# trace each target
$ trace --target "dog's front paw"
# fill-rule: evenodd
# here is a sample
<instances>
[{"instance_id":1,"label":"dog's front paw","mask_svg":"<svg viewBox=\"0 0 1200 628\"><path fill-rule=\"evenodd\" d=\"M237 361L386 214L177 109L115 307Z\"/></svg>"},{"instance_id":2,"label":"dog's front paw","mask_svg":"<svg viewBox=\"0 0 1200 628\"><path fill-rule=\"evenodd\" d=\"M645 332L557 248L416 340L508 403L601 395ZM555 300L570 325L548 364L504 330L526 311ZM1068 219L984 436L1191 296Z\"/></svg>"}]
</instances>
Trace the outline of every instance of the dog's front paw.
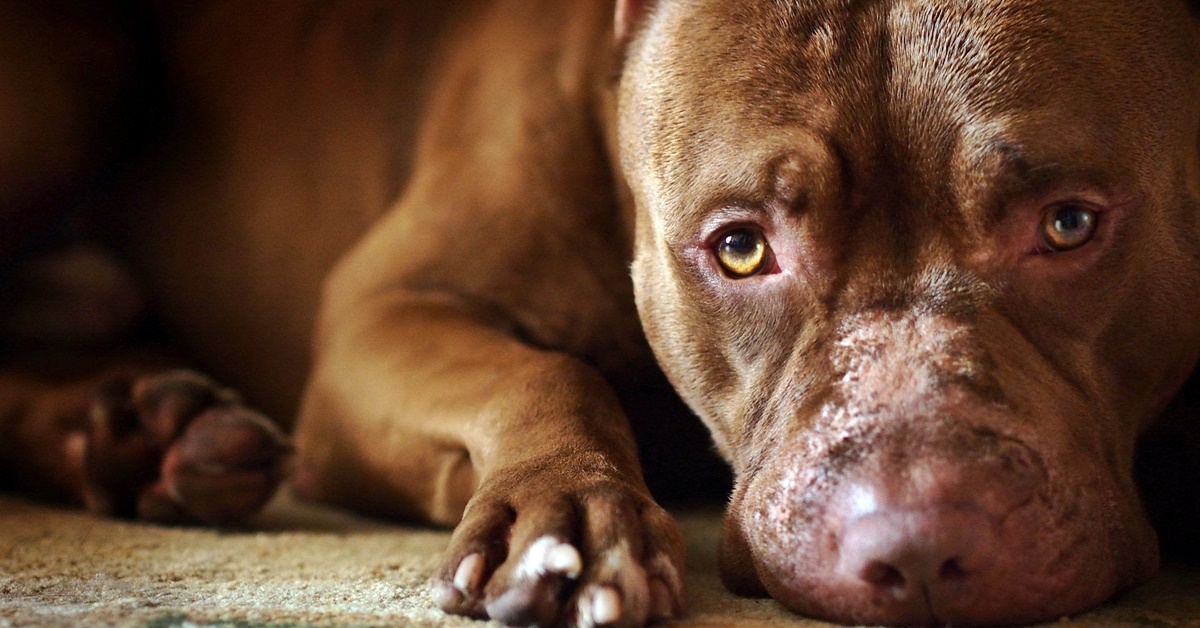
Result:
<instances>
[{"instance_id":1,"label":"dog's front paw","mask_svg":"<svg viewBox=\"0 0 1200 628\"><path fill-rule=\"evenodd\" d=\"M686 605L683 580L684 544L674 520L641 489L606 472L579 471L577 461L552 460L501 474L486 480L470 503L446 553L445 561L431 583L435 600L446 612L494 619L513 625L638 626L682 615Z\"/></svg>"},{"instance_id":2,"label":"dog's front paw","mask_svg":"<svg viewBox=\"0 0 1200 628\"><path fill-rule=\"evenodd\" d=\"M172 371L136 379L118 378L102 384L93 392L84 459L84 497L89 509L100 514L130 517L162 523L204 523L227 525L240 523L259 509L272 496L284 476L291 449L284 434L266 418L242 406L236 395L201 375L187 371Z\"/></svg>"}]
</instances>

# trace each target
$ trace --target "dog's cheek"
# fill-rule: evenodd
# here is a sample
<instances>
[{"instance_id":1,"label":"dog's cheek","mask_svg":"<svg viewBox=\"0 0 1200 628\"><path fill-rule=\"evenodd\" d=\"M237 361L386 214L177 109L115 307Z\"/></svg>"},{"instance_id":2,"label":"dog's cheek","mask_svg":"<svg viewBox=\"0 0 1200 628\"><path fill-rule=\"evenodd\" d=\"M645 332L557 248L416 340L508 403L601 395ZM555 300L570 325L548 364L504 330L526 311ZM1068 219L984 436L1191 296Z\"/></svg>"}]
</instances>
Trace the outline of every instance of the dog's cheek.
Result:
<instances>
[{"instance_id":1,"label":"dog's cheek","mask_svg":"<svg viewBox=\"0 0 1200 628\"><path fill-rule=\"evenodd\" d=\"M837 550L837 541L833 527L824 523L825 508L822 504L832 500L835 484L814 475L815 463L801 459L792 451L773 458L773 463L739 484L739 499L734 501L727 514L721 553L722 580L734 591L746 595L767 593L790 609L810 615L828 616L828 608L818 608L809 592L817 588L817 581L833 571ZM821 605L841 605L840 601L827 597L821 601Z\"/></svg>"},{"instance_id":2,"label":"dog's cheek","mask_svg":"<svg viewBox=\"0 0 1200 628\"><path fill-rule=\"evenodd\" d=\"M644 332L658 362L674 388L693 411L705 421L719 450L729 460L733 430L725 421L724 403L732 384L731 371L724 352L718 347L720 340L712 329L711 320L695 303L680 278L667 269L667 264L647 255L639 255L632 266L636 303Z\"/></svg>"},{"instance_id":3,"label":"dog's cheek","mask_svg":"<svg viewBox=\"0 0 1200 628\"><path fill-rule=\"evenodd\" d=\"M749 533L744 527L742 518L745 502L745 482L739 482L725 514L719 552L718 568L722 582L726 588L735 594L746 597L768 597L769 593L763 584L755 565L753 549Z\"/></svg>"}]
</instances>

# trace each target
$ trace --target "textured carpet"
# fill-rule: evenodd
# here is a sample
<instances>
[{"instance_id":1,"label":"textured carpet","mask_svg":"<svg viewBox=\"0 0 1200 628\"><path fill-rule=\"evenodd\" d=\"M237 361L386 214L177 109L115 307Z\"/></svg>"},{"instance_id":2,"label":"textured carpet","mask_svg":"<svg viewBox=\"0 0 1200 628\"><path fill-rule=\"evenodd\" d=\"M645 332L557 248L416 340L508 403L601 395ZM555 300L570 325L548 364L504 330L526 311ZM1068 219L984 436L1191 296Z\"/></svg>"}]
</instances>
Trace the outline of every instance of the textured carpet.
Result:
<instances>
[{"instance_id":1,"label":"textured carpet","mask_svg":"<svg viewBox=\"0 0 1200 628\"><path fill-rule=\"evenodd\" d=\"M447 532L388 525L293 502L285 497L272 504L248 533L166 528L99 519L77 512L58 510L0 494L0 626L223 626L236 627L310 625L355 626L482 626L487 624L445 616L433 607L423 586L448 538ZM827 626L790 615L770 601L737 599L722 590L716 576L715 550L719 533L719 515L715 510L680 513L689 544L689 582L692 612L681 626ZM1064 623L1082 627L1200 626L1200 570L1168 569L1158 580L1097 611Z\"/></svg>"}]
</instances>

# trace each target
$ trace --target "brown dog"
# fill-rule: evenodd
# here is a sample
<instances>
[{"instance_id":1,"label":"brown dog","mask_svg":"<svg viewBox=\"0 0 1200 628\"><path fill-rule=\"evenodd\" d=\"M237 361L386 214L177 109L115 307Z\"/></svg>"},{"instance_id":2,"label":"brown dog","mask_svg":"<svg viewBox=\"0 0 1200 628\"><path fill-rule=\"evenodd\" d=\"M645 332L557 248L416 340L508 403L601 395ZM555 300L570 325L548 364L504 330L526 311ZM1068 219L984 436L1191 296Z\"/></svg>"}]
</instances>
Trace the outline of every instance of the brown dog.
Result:
<instances>
[{"instance_id":1,"label":"brown dog","mask_svg":"<svg viewBox=\"0 0 1200 628\"><path fill-rule=\"evenodd\" d=\"M706 425L737 476L723 547L723 578L737 592L770 595L797 612L846 622L992 624L1043 620L1084 610L1154 575L1159 553L1133 481L1134 444L1183 388L1200 353L1200 33L1185 1L737 0L505 0L430 3L213 0L134 11L123 22L81 13L69 26L6 6L0 26L44 29L33 41L63 53L0 57L8 76L26 77L5 109L34 146L52 141L69 149L34 161L10 151L2 181L24 186L0 211L12 225L4 319L25 341L9 351L0 394L0 455L12 484L80 499L97 511L160 520L237 521L261 505L281 478L287 447L278 433L231 394L201 377L163 369L164 357L107 356L71 372L14 366L26 356L45 360L47 335L30 310L96 322L93 339L129 320L130 288L112 263L91 254L24 255L51 214L38 196L124 162L117 184L83 194L108 221L93 226L125 254L175 342L274 415L289 416L310 367L295 430L300 492L371 512L458 526L432 590L445 610L521 624L635 625L684 613L683 548L675 526L646 490L631 426L615 391L639 380L654 360ZM142 126L128 115L123 126L92 111L159 111L171 105L160 131L124 161L94 149L99 130ZM78 305L47 307L75 289L82 268L105 280ZM1167 425L1196 428L1183 396Z\"/></svg>"}]
</instances>

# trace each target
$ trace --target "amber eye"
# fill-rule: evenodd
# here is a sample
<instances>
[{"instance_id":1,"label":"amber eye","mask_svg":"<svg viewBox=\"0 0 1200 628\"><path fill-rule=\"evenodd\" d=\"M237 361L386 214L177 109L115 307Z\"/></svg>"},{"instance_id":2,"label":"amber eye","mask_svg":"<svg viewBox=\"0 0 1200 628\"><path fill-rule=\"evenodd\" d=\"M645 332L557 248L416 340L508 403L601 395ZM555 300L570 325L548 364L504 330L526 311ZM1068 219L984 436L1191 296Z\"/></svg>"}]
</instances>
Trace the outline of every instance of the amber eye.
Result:
<instances>
[{"instance_id":1,"label":"amber eye","mask_svg":"<svg viewBox=\"0 0 1200 628\"><path fill-rule=\"evenodd\" d=\"M716 247L716 255L719 262L729 275L735 278L746 278L762 272L770 259L770 251L766 240L762 233L756 230L748 229L739 229L722 236Z\"/></svg>"},{"instance_id":2,"label":"amber eye","mask_svg":"<svg viewBox=\"0 0 1200 628\"><path fill-rule=\"evenodd\" d=\"M1095 234L1098 221L1097 213L1081 205L1067 204L1052 208L1045 214L1041 226L1041 235L1047 247L1052 251L1063 252L1078 248L1091 240Z\"/></svg>"}]
</instances>

